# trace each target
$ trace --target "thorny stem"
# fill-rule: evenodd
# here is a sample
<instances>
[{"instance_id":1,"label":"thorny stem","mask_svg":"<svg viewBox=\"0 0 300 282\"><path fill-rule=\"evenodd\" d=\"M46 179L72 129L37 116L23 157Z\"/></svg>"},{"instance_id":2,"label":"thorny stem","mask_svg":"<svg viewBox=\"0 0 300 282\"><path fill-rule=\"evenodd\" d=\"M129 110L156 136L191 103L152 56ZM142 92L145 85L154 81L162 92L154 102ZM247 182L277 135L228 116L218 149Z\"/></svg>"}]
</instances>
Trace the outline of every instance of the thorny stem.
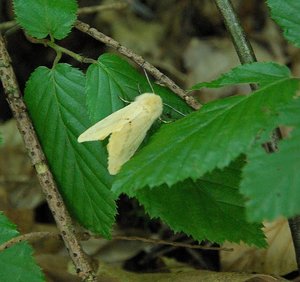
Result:
<instances>
[{"instance_id":1,"label":"thorny stem","mask_svg":"<svg viewBox=\"0 0 300 282\"><path fill-rule=\"evenodd\" d=\"M22 137L30 159L32 164L36 170L38 179L41 185L41 187L56 222L58 228L71 258L75 266L79 276L86 281L96 281L95 276L86 256L83 251L75 234L74 227L70 216L67 210L60 194L58 190L52 174L46 162L46 159L42 150L30 119L27 112L27 108L22 98L20 90L11 64L11 60L7 51L4 40L0 33L0 78L4 89L5 97L17 122L18 128Z\"/></svg>"},{"instance_id":2,"label":"thorny stem","mask_svg":"<svg viewBox=\"0 0 300 282\"><path fill-rule=\"evenodd\" d=\"M223 17L226 27L229 32L231 36L237 53L242 64L255 62L256 58L251 45L247 38L234 9L230 0L215 0L216 5ZM297 216L288 220L293 240L296 256L298 271L300 271L300 216ZM278 127L272 134L272 141L264 145L267 152L271 153L277 151L277 142L281 137L281 133ZM251 85L251 89L255 90L256 86Z\"/></svg>"}]
</instances>

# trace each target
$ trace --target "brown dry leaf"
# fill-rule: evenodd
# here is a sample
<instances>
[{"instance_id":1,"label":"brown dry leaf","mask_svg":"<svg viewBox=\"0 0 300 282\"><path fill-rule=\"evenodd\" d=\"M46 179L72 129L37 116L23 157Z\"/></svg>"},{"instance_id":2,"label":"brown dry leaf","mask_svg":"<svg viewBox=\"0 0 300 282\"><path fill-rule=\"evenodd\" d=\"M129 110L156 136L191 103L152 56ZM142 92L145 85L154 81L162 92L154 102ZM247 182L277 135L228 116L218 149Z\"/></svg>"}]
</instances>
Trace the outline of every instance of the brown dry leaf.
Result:
<instances>
[{"instance_id":1,"label":"brown dry leaf","mask_svg":"<svg viewBox=\"0 0 300 282\"><path fill-rule=\"evenodd\" d=\"M28 209L33 209L43 201L43 197L33 168L27 156L23 142L17 128L15 120L10 120L0 126L0 130L3 135L4 143L0 148L0 190L5 190L8 195L8 201L11 208Z\"/></svg>"},{"instance_id":2,"label":"brown dry leaf","mask_svg":"<svg viewBox=\"0 0 300 282\"><path fill-rule=\"evenodd\" d=\"M250 247L245 244L240 244L240 245L227 242L222 246L228 248L233 248L234 252L221 252L221 262L222 270L227 271L252 272L265 273L279 275L284 275L297 269L295 254L291 235L287 220L284 218L280 218L270 223L264 223L265 227L264 230L269 246L267 249L259 249L254 247Z\"/></svg>"}]
</instances>

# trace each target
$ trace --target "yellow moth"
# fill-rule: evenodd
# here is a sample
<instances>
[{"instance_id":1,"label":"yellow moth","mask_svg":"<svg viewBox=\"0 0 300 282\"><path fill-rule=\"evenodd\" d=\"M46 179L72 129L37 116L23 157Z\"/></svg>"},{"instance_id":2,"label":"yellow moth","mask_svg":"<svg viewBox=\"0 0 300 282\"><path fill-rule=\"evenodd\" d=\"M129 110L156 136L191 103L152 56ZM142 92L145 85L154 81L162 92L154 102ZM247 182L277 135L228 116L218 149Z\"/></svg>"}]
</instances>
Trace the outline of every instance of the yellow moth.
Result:
<instances>
[{"instance_id":1,"label":"yellow moth","mask_svg":"<svg viewBox=\"0 0 300 282\"><path fill-rule=\"evenodd\" d=\"M78 142L101 140L105 139L107 136L111 135L107 146L108 152L108 170L111 175L117 174L123 164L131 158L142 142L154 121L162 114L163 108L163 104L162 99L158 95L151 93L144 93L136 98L134 102L101 120L81 134L78 139Z\"/></svg>"}]
</instances>

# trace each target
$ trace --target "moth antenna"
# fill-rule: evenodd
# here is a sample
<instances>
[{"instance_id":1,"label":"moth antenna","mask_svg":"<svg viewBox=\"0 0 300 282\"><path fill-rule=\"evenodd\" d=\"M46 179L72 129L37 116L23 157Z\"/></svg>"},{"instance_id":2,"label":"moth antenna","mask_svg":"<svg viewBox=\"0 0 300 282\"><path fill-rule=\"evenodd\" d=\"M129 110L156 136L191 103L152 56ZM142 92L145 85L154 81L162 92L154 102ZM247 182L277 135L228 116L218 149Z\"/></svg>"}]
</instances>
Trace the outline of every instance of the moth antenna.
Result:
<instances>
[{"instance_id":1,"label":"moth antenna","mask_svg":"<svg viewBox=\"0 0 300 282\"><path fill-rule=\"evenodd\" d=\"M152 93L155 93L152 85L149 78L147 73L145 69L143 67L143 70L147 79L148 82L152 91Z\"/></svg>"},{"instance_id":2,"label":"moth antenna","mask_svg":"<svg viewBox=\"0 0 300 282\"><path fill-rule=\"evenodd\" d=\"M139 82L138 84L138 89L140 96L142 94Z\"/></svg>"},{"instance_id":3,"label":"moth antenna","mask_svg":"<svg viewBox=\"0 0 300 282\"><path fill-rule=\"evenodd\" d=\"M126 100L120 96L118 96L120 100L127 104L130 104L131 102L127 100Z\"/></svg>"},{"instance_id":4,"label":"moth antenna","mask_svg":"<svg viewBox=\"0 0 300 282\"><path fill-rule=\"evenodd\" d=\"M165 103L162 104L164 105L172 109L172 110L185 117L186 115L173 107Z\"/></svg>"}]
</instances>

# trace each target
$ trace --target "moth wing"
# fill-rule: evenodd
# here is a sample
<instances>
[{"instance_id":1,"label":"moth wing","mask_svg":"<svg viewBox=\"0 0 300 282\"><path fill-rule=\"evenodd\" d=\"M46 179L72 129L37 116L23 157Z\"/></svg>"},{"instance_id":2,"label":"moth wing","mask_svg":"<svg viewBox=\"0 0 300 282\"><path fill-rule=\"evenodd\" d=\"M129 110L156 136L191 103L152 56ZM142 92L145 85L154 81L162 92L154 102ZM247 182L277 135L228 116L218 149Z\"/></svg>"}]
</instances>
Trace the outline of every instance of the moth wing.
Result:
<instances>
[{"instance_id":1,"label":"moth wing","mask_svg":"<svg viewBox=\"0 0 300 282\"><path fill-rule=\"evenodd\" d=\"M109 156L108 159L108 168L110 175L116 175L124 163L128 161L134 154L145 137L147 132L151 126L154 120L150 114L144 111L143 110L140 114L123 126L120 131L113 132L109 140L107 147Z\"/></svg>"},{"instance_id":2,"label":"moth wing","mask_svg":"<svg viewBox=\"0 0 300 282\"><path fill-rule=\"evenodd\" d=\"M123 126L124 126L132 119L139 114L142 109L138 110L136 108L136 102L134 102L129 105L115 112L103 119L98 122L89 128L78 137L78 142L84 142L89 141L102 140L112 133L121 130Z\"/></svg>"}]
</instances>

